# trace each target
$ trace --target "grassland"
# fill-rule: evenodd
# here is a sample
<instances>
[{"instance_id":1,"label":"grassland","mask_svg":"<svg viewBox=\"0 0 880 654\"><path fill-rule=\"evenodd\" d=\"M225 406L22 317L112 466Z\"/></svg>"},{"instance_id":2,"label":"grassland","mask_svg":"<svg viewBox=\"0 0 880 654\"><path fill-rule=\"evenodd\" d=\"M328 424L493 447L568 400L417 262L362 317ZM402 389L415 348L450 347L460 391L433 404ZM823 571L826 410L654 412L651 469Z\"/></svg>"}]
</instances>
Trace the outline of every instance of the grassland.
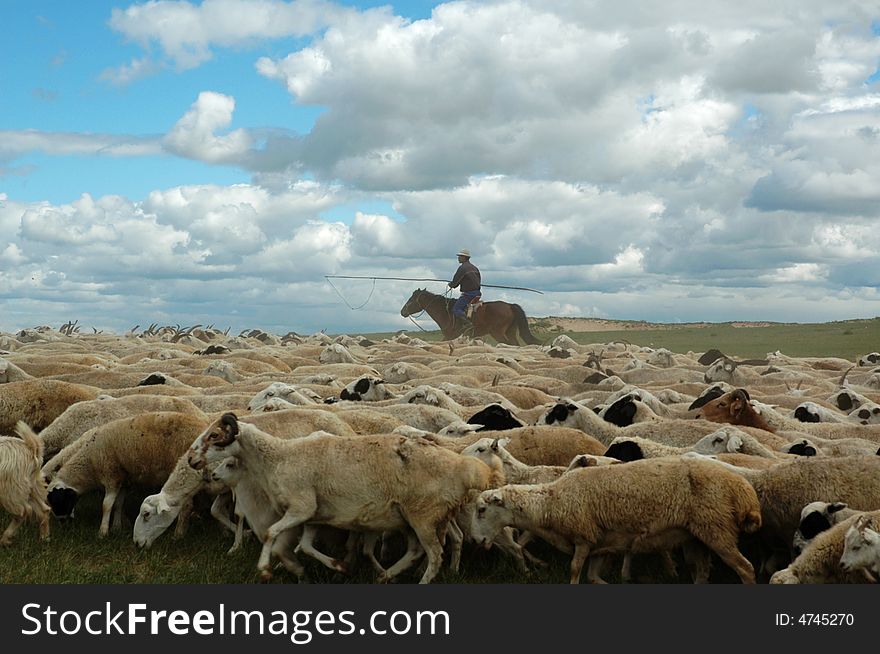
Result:
<instances>
[{"instance_id":1,"label":"grassland","mask_svg":"<svg viewBox=\"0 0 880 654\"><path fill-rule=\"evenodd\" d=\"M555 329L552 319L537 319L532 322L532 332L543 342L548 343L563 333L581 344L598 344L622 341L641 346L664 347L674 352L684 353L688 351L701 352L715 348L730 356L742 358L763 358L769 352L779 351L790 356L819 356L838 357L854 360L866 353L880 350L880 317L871 319L802 324L794 323L771 323L764 326L743 327L733 323L704 324L699 326L653 325L642 330L636 326L627 329L574 332ZM440 331L416 332L407 333L429 341L440 340ZM371 334L375 338L382 338L392 334Z\"/></svg>"},{"instance_id":2,"label":"grassland","mask_svg":"<svg viewBox=\"0 0 880 654\"><path fill-rule=\"evenodd\" d=\"M139 550L132 541L130 529L102 540L96 535L100 516L100 499L95 494L82 499L75 520L63 524L53 520L51 542L39 544L34 526L23 527L12 547L0 549L0 583L248 583L256 581L255 566L259 551L257 542L251 538L239 552L226 555L233 538L211 518L205 505L196 515L188 534L177 542L165 533L150 550ZM738 327L728 324L592 332L566 333L579 343L606 343L620 339L634 344L668 348L674 352L703 351L713 347L738 358L762 357L775 349L792 356L836 356L851 359L880 348L880 318L817 324L775 324L759 327ZM562 583L568 580L568 560L563 555L544 549L539 552L551 563L548 569L527 578L520 574L504 557L467 547L459 575L444 568L437 581L441 583ZM305 562L313 582L328 582L341 580L312 560ZM534 327L538 337L547 342L561 333L548 323L544 329L540 323ZM133 493L125 507L132 522L137 515L138 503L145 493ZM374 578L371 570L360 570L343 582L369 582ZM713 581L736 581L720 566L715 566ZM439 340L439 332L410 332L427 340ZM279 571L274 581L282 583L294 581L286 572ZM638 579L640 562L636 561L633 569ZM652 565L649 571L657 578L659 571ZM417 581L415 572L403 581ZM6 516L1 516L0 526L5 526ZM659 575L659 580L676 581Z\"/></svg>"}]
</instances>

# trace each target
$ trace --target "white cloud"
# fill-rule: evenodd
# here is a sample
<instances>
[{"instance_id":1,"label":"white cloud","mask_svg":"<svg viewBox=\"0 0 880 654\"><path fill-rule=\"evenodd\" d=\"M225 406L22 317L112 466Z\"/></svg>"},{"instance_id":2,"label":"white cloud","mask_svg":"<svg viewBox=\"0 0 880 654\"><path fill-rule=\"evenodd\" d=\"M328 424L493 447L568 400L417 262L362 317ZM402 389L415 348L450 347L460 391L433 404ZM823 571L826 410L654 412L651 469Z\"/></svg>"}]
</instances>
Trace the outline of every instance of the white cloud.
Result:
<instances>
[{"instance_id":1,"label":"white cloud","mask_svg":"<svg viewBox=\"0 0 880 654\"><path fill-rule=\"evenodd\" d=\"M880 42L872 28L877 6L869 2L672 0L662 4L623 0L612 3L465 0L437 5L428 19L408 21L387 8L362 11L320 1L210 0L142 3L114 11L110 26L145 50L104 77L122 83L157 67L191 68L208 60L220 47L247 51L258 75L286 88L296 107L322 107L309 132L244 124L255 100L243 83L235 96L198 87L167 134L138 136L21 130L0 131L0 174L26 173L24 155L172 156L252 171L252 183L230 186L208 184L157 189L144 199L85 196L70 204L21 203L0 194L0 294L30 307L35 299L112 311L210 312L223 317L232 296L241 315L281 322L280 306L310 324L397 324L399 306L411 285L388 282L361 313L346 317L320 276L333 273L449 278L458 248L469 247L490 282L542 288L547 296L526 297L528 312L684 319L813 318L878 314L878 237L880 113L877 84L865 81L876 71ZM343 292L365 297L367 288L353 281ZM394 216L385 216L377 201L392 203Z\"/></svg>"},{"instance_id":2,"label":"white cloud","mask_svg":"<svg viewBox=\"0 0 880 654\"><path fill-rule=\"evenodd\" d=\"M155 42L179 69L193 68L212 58L212 48L222 46L242 46L259 40L312 34L349 12L335 4L318 0L295 0L289 3L278 0L205 0L199 4L158 0L130 6L124 9L113 9L109 25L128 39L146 46Z\"/></svg>"},{"instance_id":3,"label":"white cloud","mask_svg":"<svg viewBox=\"0 0 880 654\"><path fill-rule=\"evenodd\" d=\"M168 150L179 155L205 161L211 163L229 163L240 159L252 146L251 139L244 130L239 129L222 136L215 135L215 131L230 126L235 105L234 98L218 93L205 91L199 94L198 98L187 113L178 121L164 138L163 143Z\"/></svg>"}]
</instances>

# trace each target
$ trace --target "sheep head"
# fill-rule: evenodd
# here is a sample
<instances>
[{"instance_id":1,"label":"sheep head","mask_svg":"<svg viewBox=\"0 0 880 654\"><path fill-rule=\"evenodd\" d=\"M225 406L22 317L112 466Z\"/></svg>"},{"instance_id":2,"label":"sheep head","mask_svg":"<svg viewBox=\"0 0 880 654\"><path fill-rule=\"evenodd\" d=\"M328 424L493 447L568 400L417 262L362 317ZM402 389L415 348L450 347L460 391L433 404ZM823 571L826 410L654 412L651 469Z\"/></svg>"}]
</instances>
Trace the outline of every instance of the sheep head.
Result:
<instances>
[{"instance_id":1,"label":"sheep head","mask_svg":"<svg viewBox=\"0 0 880 654\"><path fill-rule=\"evenodd\" d=\"M226 413L216 420L201 434L195 440L188 453L188 464L195 469L202 469L210 462L229 456L234 456L237 452L237 448L232 447L236 444L236 438L240 432L237 416L233 413Z\"/></svg>"}]
</instances>

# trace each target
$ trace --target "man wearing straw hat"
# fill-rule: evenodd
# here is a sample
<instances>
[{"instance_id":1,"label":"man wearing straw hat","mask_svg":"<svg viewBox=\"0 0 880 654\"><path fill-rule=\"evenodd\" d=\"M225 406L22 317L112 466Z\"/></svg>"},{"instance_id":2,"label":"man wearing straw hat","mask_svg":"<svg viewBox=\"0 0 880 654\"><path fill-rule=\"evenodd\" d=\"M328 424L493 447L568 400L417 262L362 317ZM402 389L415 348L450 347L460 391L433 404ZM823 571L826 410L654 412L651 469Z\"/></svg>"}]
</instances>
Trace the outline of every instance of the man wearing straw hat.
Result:
<instances>
[{"instance_id":1,"label":"man wearing straw hat","mask_svg":"<svg viewBox=\"0 0 880 654\"><path fill-rule=\"evenodd\" d=\"M466 315L466 311L468 304L481 295L481 275L479 270L470 260L470 251L462 248L457 254L459 266L448 286L453 289L460 286L461 295L455 303L452 310L453 314L458 318L463 326L463 331L473 330L473 325Z\"/></svg>"}]
</instances>

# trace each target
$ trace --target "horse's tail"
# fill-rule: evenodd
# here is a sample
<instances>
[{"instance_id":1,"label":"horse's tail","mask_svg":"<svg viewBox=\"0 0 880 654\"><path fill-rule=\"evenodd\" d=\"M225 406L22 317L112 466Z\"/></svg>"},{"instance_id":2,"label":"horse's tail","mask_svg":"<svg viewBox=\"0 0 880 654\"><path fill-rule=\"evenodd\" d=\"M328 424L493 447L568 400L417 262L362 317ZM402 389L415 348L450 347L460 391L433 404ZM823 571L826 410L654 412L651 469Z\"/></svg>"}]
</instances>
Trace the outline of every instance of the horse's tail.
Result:
<instances>
[{"instance_id":1,"label":"horse's tail","mask_svg":"<svg viewBox=\"0 0 880 654\"><path fill-rule=\"evenodd\" d=\"M517 304L510 305L514 315L514 322L517 328L520 337L526 344L541 344L541 341L536 338L530 331L525 313L521 306Z\"/></svg>"}]
</instances>

